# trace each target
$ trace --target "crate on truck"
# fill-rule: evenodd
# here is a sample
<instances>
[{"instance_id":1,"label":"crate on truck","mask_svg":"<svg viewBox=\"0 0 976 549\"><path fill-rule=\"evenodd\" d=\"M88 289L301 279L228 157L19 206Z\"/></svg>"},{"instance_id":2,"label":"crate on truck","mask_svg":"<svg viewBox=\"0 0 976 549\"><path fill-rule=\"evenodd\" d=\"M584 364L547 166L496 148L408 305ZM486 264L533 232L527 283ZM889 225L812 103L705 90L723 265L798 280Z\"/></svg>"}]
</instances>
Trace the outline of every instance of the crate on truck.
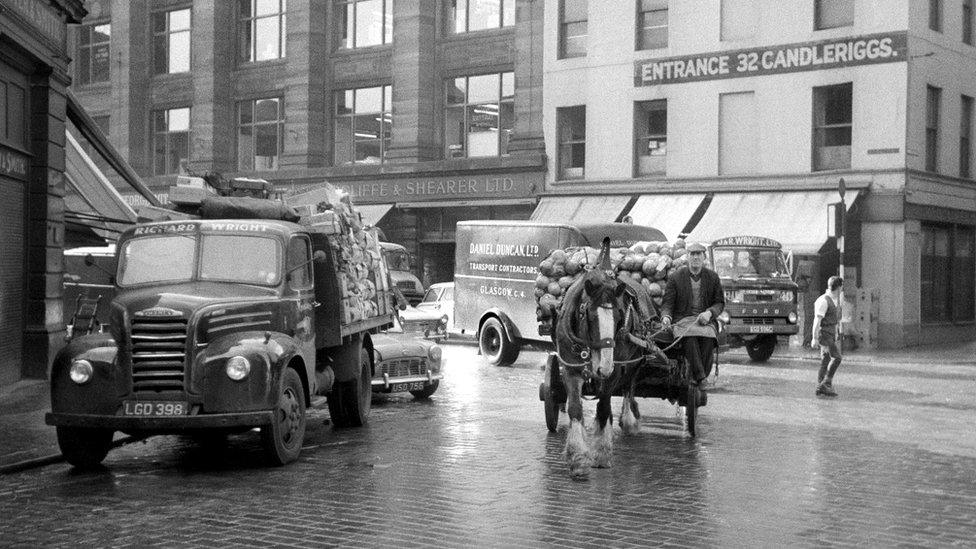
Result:
<instances>
[{"instance_id":1,"label":"crate on truck","mask_svg":"<svg viewBox=\"0 0 976 549\"><path fill-rule=\"evenodd\" d=\"M200 219L140 224L124 232L117 242L115 296L110 305L109 332L74 338L55 358L51 376L52 412L46 416L47 423L56 426L59 445L69 464L89 467L104 460L116 430L138 436L178 432L214 437L259 427L267 460L278 465L298 459L304 437L306 409L315 395L327 395L332 422L338 427L363 425L369 417L373 368L371 335L393 324L395 312L391 287L375 234L349 222L354 211L347 199L337 192L334 201L317 211L317 222L305 224L269 217L269 211L298 220L294 212L273 201L250 198L213 197L202 201ZM233 217L211 219L207 213L229 214Z\"/></svg>"},{"instance_id":2,"label":"crate on truck","mask_svg":"<svg viewBox=\"0 0 976 549\"><path fill-rule=\"evenodd\" d=\"M456 330L477 335L481 354L492 364L511 364L516 360L523 345L530 342L547 343L551 341L547 335L539 335L535 291L539 265L553 250L579 246L599 247L604 237L610 237L612 247L628 247L643 241L666 241L664 234L651 227L621 223L590 224L577 226L555 223L491 220L457 222L456 237L454 321Z\"/></svg>"}]
</instances>

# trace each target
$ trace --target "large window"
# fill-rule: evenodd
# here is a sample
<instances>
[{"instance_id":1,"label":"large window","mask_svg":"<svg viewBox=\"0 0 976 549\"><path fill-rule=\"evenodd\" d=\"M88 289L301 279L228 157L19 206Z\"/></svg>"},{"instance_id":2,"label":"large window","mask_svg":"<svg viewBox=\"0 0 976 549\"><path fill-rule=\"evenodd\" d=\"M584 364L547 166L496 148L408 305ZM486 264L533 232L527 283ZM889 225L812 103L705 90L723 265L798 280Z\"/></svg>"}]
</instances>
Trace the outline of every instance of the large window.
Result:
<instances>
[{"instance_id":1,"label":"large window","mask_svg":"<svg viewBox=\"0 0 976 549\"><path fill-rule=\"evenodd\" d=\"M191 9L186 9L155 13L152 17L153 25L153 46L154 74L160 74L186 72L190 71L190 39Z\"/></svg>"},{"instance_id":2,"label":"large window","mask_svg":"<svg viewBox=\"0 0 976 549\"><path fill-rule=\"evenodd\" d=\"M239 48L239 61L244 62L254 62L281 58L285 56L286 43L286 0L239 0L239 13L240 17L239 32L240 41Z\"/></svg>"},{"instance_id":3,"label":"large window","mask_svg":"<svg viewBox=\"0 0 976 549\"><path fill-rule=\"evenodd\" d=\"M854 12L854 0L815 0L815 30L819 30L849 26L853 26Z\"/></svg>"},{"instance_id":4,"label":"large window","mask_svg":"<svg viewBox=\"0 0 976 549\"><path fill-rule=\"evenodd\" d=\"M973 0L963 0L962 9L962 42L969 45L973 45Z\"/></svg>"},{"instance_id":5,"label":"large window","mask_svg":"<svg viewBox=\"0 0 976 549\"><path fill-rule=\"evenodd\" d=\"M334 164L355 163L377 164L382 162L390 144L392 128L392 98L391 85L340 91L335 94Z\"/></svg>"},{"instance_id":6,"label":"large window","mask_svg":"<svg viewBox=\"0 0 976 549\"><path fill-rule=\"evenodd\" d=\"M668 0L637 0L637 39L636 50L642 50L664 48L668 46Z\"/></svg>"},{"instance_id":7,"label":"large window","mask_svg":"<svg viewBox=\"0 0 976 549\"><path fill-rule=\"evenodd\" d=\"M926 141L925 168L927 171L934 172L938 171L938 149L941 100L941 89L933 86L927 86L926 119Z\"/></svg>"},{"instance_id":8,"label":"large window","mask_svg":"<svg viewBox=\"0 0 976 549\"><path fill-rule=\"evenodd\" d=\"M280 166L280 157L283 146L283 133L284 115L283 102L279 97L245 101L238 104L238 169L243 171L252 170L277 170Z\"/></svg>"},{"instance_id":9,"label":"large window","mask_svg":"<svg viewBox=\"0 0 976 549\"><path fill-rule=\"evenodd\" d=\"M444 26L446 34L461 33L511 26L515 24L515 0L446 0L444 12L445 17Z\"/></svg>"},{"instance_id":10,"label":"large window","mask_svg":"<svg viewBox=\"0 0 976 549\"><path fill-rule=\"evenodd\" d=\"M564 58L581 57L586 55L587 30L588 16L587 12L588 6L587 0L560 0L559 6L559 50L558 55L560 59Z\"/></svg>"},{"instance_id":11,"label":"large window","mask_svg":"<svg viewBox=\"0 0 976 549\"><path fill-rule=\"evenodd\" d=\"M971 178L971 168L972 148L971 144L972 136L972 129L973 109L974 101L973 97L962 95L961 100L960 125L960 140L959 144L960 158L960 177L965 178Z\"/></svg>"},{"instance_id":12,"label":"large window","mask_svg":"<svg viewBox=\"0 0 976 549\"><path fill-rule=\"evenodd\" d=\"M153 111L153 175L178 174L189 157L190 107Z\"/></svg>"},{"instance_id":13,"label":"large window","mask_svg":"<svg viewBox=\"0 0 976 549\"><path fill-rule=\"evenodd\" d=\"M91 25L84 25L79 28L79 36L77 57L74 61L77 67L75 84L84 85L109 81L110 73L110 49L111 27L109 23Z\"/></svg>"},{"instance_id":14,"label":"large window","mask_svg":"<svg viewBox=\"0 0 976 549\"><path fill-rule=\"evenodd\" d=\"M852 120L852 83L814 88L813 99L814 120L813 135L813 170L823 170L851 168Z\"/></svg>"},{"instance_id":15,"label":"large window","mask_svg":"<svg viewBox=\"0 0 976 549\"><path fill-rule=\"evenodd\" d=\"M929 28L934 31L942 32L943 28L943 4L942 0L929 0Z\"/></svg>"},{"instance_id":16,"label":"large window","mask_svg":"<svg viewBox=\"0 0 976 549\"><path fill-rule=\"evenodd\" d=\"M666 171L667 145L667 100L662 100L635 102L635 141L636 175L664 175Z\"/></svg>"},{"instance_id":17,"label":"large window","mask_svg":"<svg viewBox=\"0 0 976 549\"><path fill-rule=\"evenodd\" d=\"M337 0L335 7L336 11L337 33L339 38L338 47L343 48L358 48L391 43L392 39L393 18L392 9L393 0Z\"/></svg>"},{"instance_id":18,"label":"large window","mask_svg":"<svg viewBox=\"0 0 976 549\"><path fill-rule=\"evenodd\" d=\"M586 106L575 106L571 107L557 108L557 128L559 149L558 151L559 179L563 180L584 178L585 173L586 117Z\"/></svg>"},{"instance_id":19,"label":"large window","mask_svg":"<svg viewBox=\"0 0 976 549\"><path fill-rule=\"evenodd\" d=\"M973 226L923 223L921 229L922 243L921 262L921 321L926 322L963 322L975 320L974 309L976 274L974 267L974 231Z\"/></svg>"},{"instance_id":20,"label":"large window","mask_svg":"<svg viewBox=\"0 0 976 549\"><path fill-rule=\"evenodd\" d=\"M506 155L508 143L514 122L514 83L513 72L454 78L446 82L444 126L445 158L499 156Z\"/></svg>"}]
</instances>

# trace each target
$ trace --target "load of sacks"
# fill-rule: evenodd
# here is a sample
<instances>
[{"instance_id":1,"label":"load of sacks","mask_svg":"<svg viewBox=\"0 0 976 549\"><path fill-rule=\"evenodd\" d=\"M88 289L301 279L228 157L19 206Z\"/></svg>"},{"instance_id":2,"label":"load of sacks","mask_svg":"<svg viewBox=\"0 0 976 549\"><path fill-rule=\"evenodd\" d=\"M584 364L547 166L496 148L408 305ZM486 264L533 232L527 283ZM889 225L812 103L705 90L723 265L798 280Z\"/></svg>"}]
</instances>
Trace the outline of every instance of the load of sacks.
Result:
<instances>
[{"instance_id":1,"label":"load of sacks","mask_svg":"<svg viewBox=\"0 0 976 549\"><path fill-rule=\"evenodd\" d=\"M610 259L611 265L617 277L631 277L647 288L652 297L663 296L667 277L673 269L679 268L688 262L684 239L678 239L673 242L639 242L628 248L610 248ZM539 321L551 319L557 314L567 289L586 271L598 267L600 250L592 247L572 247L552 251L549 256L540 263L538 275L535 282L535 295L538 305L538 317Z\"/></svg>"},{"instance_id":2,"label":"load of sacks","mask_svg":"<svg viewBox=\"0 0 976 549\"><path fill-rule=\"evenodd\" d=\"M343 319L346 324L379 315L377 296L377 281L380 274L381 255L374 234L361 228L357 231L349 231L339 235L329 237L329 241L336 254L340 287L343 293L342 301Z\"/></svg>"}]
</instances>

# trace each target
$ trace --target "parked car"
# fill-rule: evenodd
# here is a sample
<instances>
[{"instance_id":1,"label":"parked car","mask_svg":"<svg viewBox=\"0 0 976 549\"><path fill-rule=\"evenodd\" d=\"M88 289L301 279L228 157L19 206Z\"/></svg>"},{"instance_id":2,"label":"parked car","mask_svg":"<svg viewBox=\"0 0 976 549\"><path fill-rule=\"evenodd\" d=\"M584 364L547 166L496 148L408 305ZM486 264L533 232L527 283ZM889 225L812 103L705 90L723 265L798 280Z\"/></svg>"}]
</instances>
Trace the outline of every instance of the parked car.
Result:
<instances>
[{"instance_id":1,"label":"parked car","mask_svg":"<svg viewBox=\"0 0 976 549\"><path fill-rule=\"evenodd\" d=\"M417 305L417 309L424 311L430 311L441 315L444 320L445 329L449 333L454 329L454 282L433 283L428 289L425 294L422 301Z\"/></svg>"},{"instance_id":2,"label":"parked car","mask_svg":"<svg viewBox=\"0 0 976 549\"><path fill-rule=\"evenodd\" d=\"M409 392L417 399L428 399L437 389L442 378L442 349L435 341L421 337L413 330L404 331L402 321L398 317L393 327L372 336L375 372L372 380L372 392L377 393L386 393Z\"/></svg>"},{"instance_id":3,"label":"parked car","mask_svg":"<svg viewBox=\"0 0 976 549\"><path fill-rule=\"evenodd\" d=\"M406 308L398 311L400 323L404 332L429 339L438 340L447 338L447 319L444 315L434 311L423 309L408 305Z\"/></svg>"}]
</instances>

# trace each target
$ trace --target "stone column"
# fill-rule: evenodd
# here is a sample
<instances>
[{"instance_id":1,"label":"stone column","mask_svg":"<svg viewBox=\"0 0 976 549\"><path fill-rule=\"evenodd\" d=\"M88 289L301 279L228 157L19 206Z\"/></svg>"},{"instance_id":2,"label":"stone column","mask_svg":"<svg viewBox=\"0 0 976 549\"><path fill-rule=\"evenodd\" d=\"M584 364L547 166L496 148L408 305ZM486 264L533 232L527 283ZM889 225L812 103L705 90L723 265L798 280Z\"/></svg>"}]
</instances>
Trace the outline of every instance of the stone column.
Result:
<instances>
[{"instance_id":1,"label":"stone column","mask_svg":"<svg viewBox=\"0 0 976 549\"><path fill-rule=\"evenodd\" d=\"M151 42L146 35L149 17L148 1L111 0L112 26L111 52L112 112L112 128L111 141L122 157L126 159L135 171L143 176L151 175L149 126L150 92Z\"/></svg>"},{"instance_id":2,"label":"stone column","mask_svg":"<svg viewBox=\"0 0 976 549\"><path fill-rule=\"evenodd\" d=\"M286 47L287 71L284 100L286 120L284 132L284 149L281 165L283 169L325 166L329 141L328 130L328 91L330 78L329 47L328 11L332 8L314 0L289 0L287 16L287 40Z\"/></svg>"},{"instance_id":3,"label":"stone column","mask_svg":"<svg viewBox=\"0 0 976 549\"><path fill-rule=\"evenodd\" d=\"M192 13L191 48L191 69L193 81L193 102L191 116L190 168L196 172L210 171L227 172L236 170L236 157L234 149L236 129L235 124L234 88L230 71L236 66L235 51L237 26L232 2L194 2Z\"/></svg>"},{"instance_id":4,"label":"stone column","mask_svg":"<svg viewBox=\"0 0 976 549\"><path fill-rule=\"evenodd\" d=\"M422 162L439 158L439 150L436 136L440 133L435 126L439 81L435 69L437 0L395 0L393 7L394 13L392 67L393 131L390 149L387 154L388 161L399 163Z\"/></svg>"},{"instance_id":5,"label":"stone column","mask_svg":"<svg viewBox=\"0 0 976 549\"><path fill-rule=\"evenodd\" d=\"M516 0L515 50L516 54L514 75L515 79L515 119L513 133L508 145L508 152L514 155L545 154L545 145L543 135L543 52L544 0Z\"/></svg>"}]
</instances>

